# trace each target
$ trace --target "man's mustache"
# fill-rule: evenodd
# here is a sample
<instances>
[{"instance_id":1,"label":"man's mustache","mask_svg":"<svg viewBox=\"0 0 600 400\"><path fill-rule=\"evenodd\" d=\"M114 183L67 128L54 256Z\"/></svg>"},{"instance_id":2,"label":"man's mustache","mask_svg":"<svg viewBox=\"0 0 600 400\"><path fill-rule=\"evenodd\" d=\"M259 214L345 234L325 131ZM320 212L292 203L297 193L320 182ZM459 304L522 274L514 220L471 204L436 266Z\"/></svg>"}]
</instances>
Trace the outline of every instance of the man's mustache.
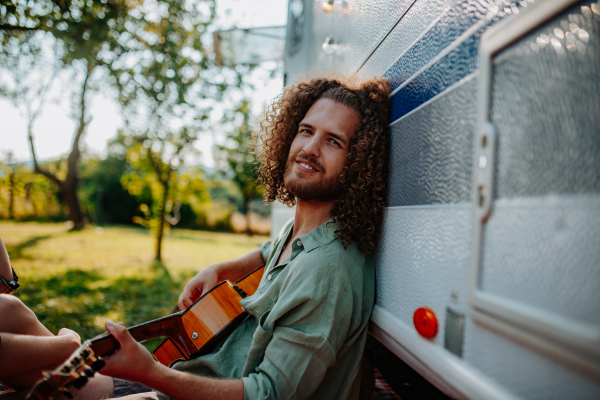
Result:
<instances>
[{"instance_id":1,"label":"man's mustache","mask_svg":"<svg viewBox=\"0 0 600 400\"><path fill-rule=\"evenodd\" d=\"M325 168L315 157L308 155L302 151L292 158L296 162L302 162L304 161L315 166L321 172L325 172Z\"/></svg>"}]
</instances>

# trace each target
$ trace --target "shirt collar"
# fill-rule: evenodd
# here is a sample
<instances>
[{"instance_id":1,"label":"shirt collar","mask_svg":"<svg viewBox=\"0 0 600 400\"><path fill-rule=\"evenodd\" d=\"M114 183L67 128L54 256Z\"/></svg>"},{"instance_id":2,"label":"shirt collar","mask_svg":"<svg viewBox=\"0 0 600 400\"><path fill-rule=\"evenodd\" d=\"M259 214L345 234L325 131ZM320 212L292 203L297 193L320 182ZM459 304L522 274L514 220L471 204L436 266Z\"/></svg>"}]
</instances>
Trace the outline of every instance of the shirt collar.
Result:
<instances>
[{"instance_id":1,"label":"shirt collar","mask_svg":"<svg viewBox=\"0 0 600 400\"><path fill-rule=\"evenodd\" d=\"M291 245L295 246L297 245L296 241L300 240L302 245L307 252L331 242L336 239L335 232L339 228L339 223L333 221L333 218L309 232L298 239Z\"/></svg>"}]
</instances>

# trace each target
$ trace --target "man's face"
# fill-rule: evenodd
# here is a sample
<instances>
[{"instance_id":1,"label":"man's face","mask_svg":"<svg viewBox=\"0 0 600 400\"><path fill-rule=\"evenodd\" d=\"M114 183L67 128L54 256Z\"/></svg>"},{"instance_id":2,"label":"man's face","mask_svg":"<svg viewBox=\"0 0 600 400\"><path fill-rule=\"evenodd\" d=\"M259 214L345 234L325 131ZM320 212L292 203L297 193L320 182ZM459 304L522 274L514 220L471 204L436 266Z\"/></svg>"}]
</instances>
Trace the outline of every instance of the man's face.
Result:
<instances>
[{"instance_id":1,"label":"man's face","mask_svg":"<svg viewBox=\"0 0 600 400\"><path fill-rule=\"evenodd\" d=\"M305 201L331 201L338 198L341 187L340 178L346 163L346 156L349 150L350 142L360 121L360 114L353 109L343 104L330 99L322 98L313 104L299 125L299 129L291 146L286 168L284 181L287 189L299 199Z\"/></svg>"}]
</instances>

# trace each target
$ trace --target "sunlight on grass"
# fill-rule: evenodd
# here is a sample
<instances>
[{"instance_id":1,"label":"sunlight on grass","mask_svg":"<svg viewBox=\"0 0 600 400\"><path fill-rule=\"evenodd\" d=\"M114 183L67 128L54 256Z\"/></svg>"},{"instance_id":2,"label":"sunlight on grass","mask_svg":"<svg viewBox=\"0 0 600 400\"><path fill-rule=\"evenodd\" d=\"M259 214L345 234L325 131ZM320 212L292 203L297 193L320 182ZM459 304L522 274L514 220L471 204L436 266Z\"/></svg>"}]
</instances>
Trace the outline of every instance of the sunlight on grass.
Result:
<instances>
[{"instance_id":1,"label":"sunlight on grass","mask_svg":"<svg viewBox=\"0 0 600 400\"><path fill-rule=\"evenodd\" d=\"M104 330L104 327L107 320L116 321L123 321L123 314L115 310L112 310L102 315L95 316L93 320L94 326L95 326L101 330Z\"/></svg>"},{"instance_id":2,"label":"sunlight on grass","mask_svg":"<svg viewBox=\"0 0 600 400\"><path fill-rule=\"evenodd\" d=\"M67 225L59 223L24 223L0 222L0 234L8 250L23 287L16 293L38 316L39 320L55 333L62 327L68 327L77 331L84 340L103 332L106 319L125 322L128 326L148 321L168 314L177 301L180 291L190 277L203 268L215 262L240 256L257 247L268 238L264 236L247 237L243 235L185 230L173 230L165 236L162 263L153 261L154 239L150 231L142 228L117 226L98 229L91 227L79 232L69 232Z\"/></svg>"}]
</instances>

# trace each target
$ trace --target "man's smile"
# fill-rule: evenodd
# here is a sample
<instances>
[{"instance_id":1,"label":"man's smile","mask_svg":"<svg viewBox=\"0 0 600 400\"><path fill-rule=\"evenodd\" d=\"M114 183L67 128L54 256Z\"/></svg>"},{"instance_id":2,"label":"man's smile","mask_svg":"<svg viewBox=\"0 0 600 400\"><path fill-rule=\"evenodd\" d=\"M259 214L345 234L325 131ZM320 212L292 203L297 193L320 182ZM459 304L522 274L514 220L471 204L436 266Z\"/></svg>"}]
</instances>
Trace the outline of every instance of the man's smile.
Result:
<instances>
[{"instance_id":1,"label":"man's smile","mask_svg":"<svg viewBox=\"0 0 600 400\"><path fill-rule=\"evenodd\" d=\"M314 162L312 162L303 157L298 156L295 160L296 164L301 170L309 172L319 172L323 169L318 163Z\"/></svg>"},{"instance_id":2,"label":"man's smile","mask_svg":"<svg viewBox=\"0 0 600 400\"><path fill-rule=\"evenodd\" d=\"M307 164L303 162L299 161L297 161L297 165L298 165L303 169L310 171L316 171L314 172L318 171Z\"/></svg>"}]
</instances>

